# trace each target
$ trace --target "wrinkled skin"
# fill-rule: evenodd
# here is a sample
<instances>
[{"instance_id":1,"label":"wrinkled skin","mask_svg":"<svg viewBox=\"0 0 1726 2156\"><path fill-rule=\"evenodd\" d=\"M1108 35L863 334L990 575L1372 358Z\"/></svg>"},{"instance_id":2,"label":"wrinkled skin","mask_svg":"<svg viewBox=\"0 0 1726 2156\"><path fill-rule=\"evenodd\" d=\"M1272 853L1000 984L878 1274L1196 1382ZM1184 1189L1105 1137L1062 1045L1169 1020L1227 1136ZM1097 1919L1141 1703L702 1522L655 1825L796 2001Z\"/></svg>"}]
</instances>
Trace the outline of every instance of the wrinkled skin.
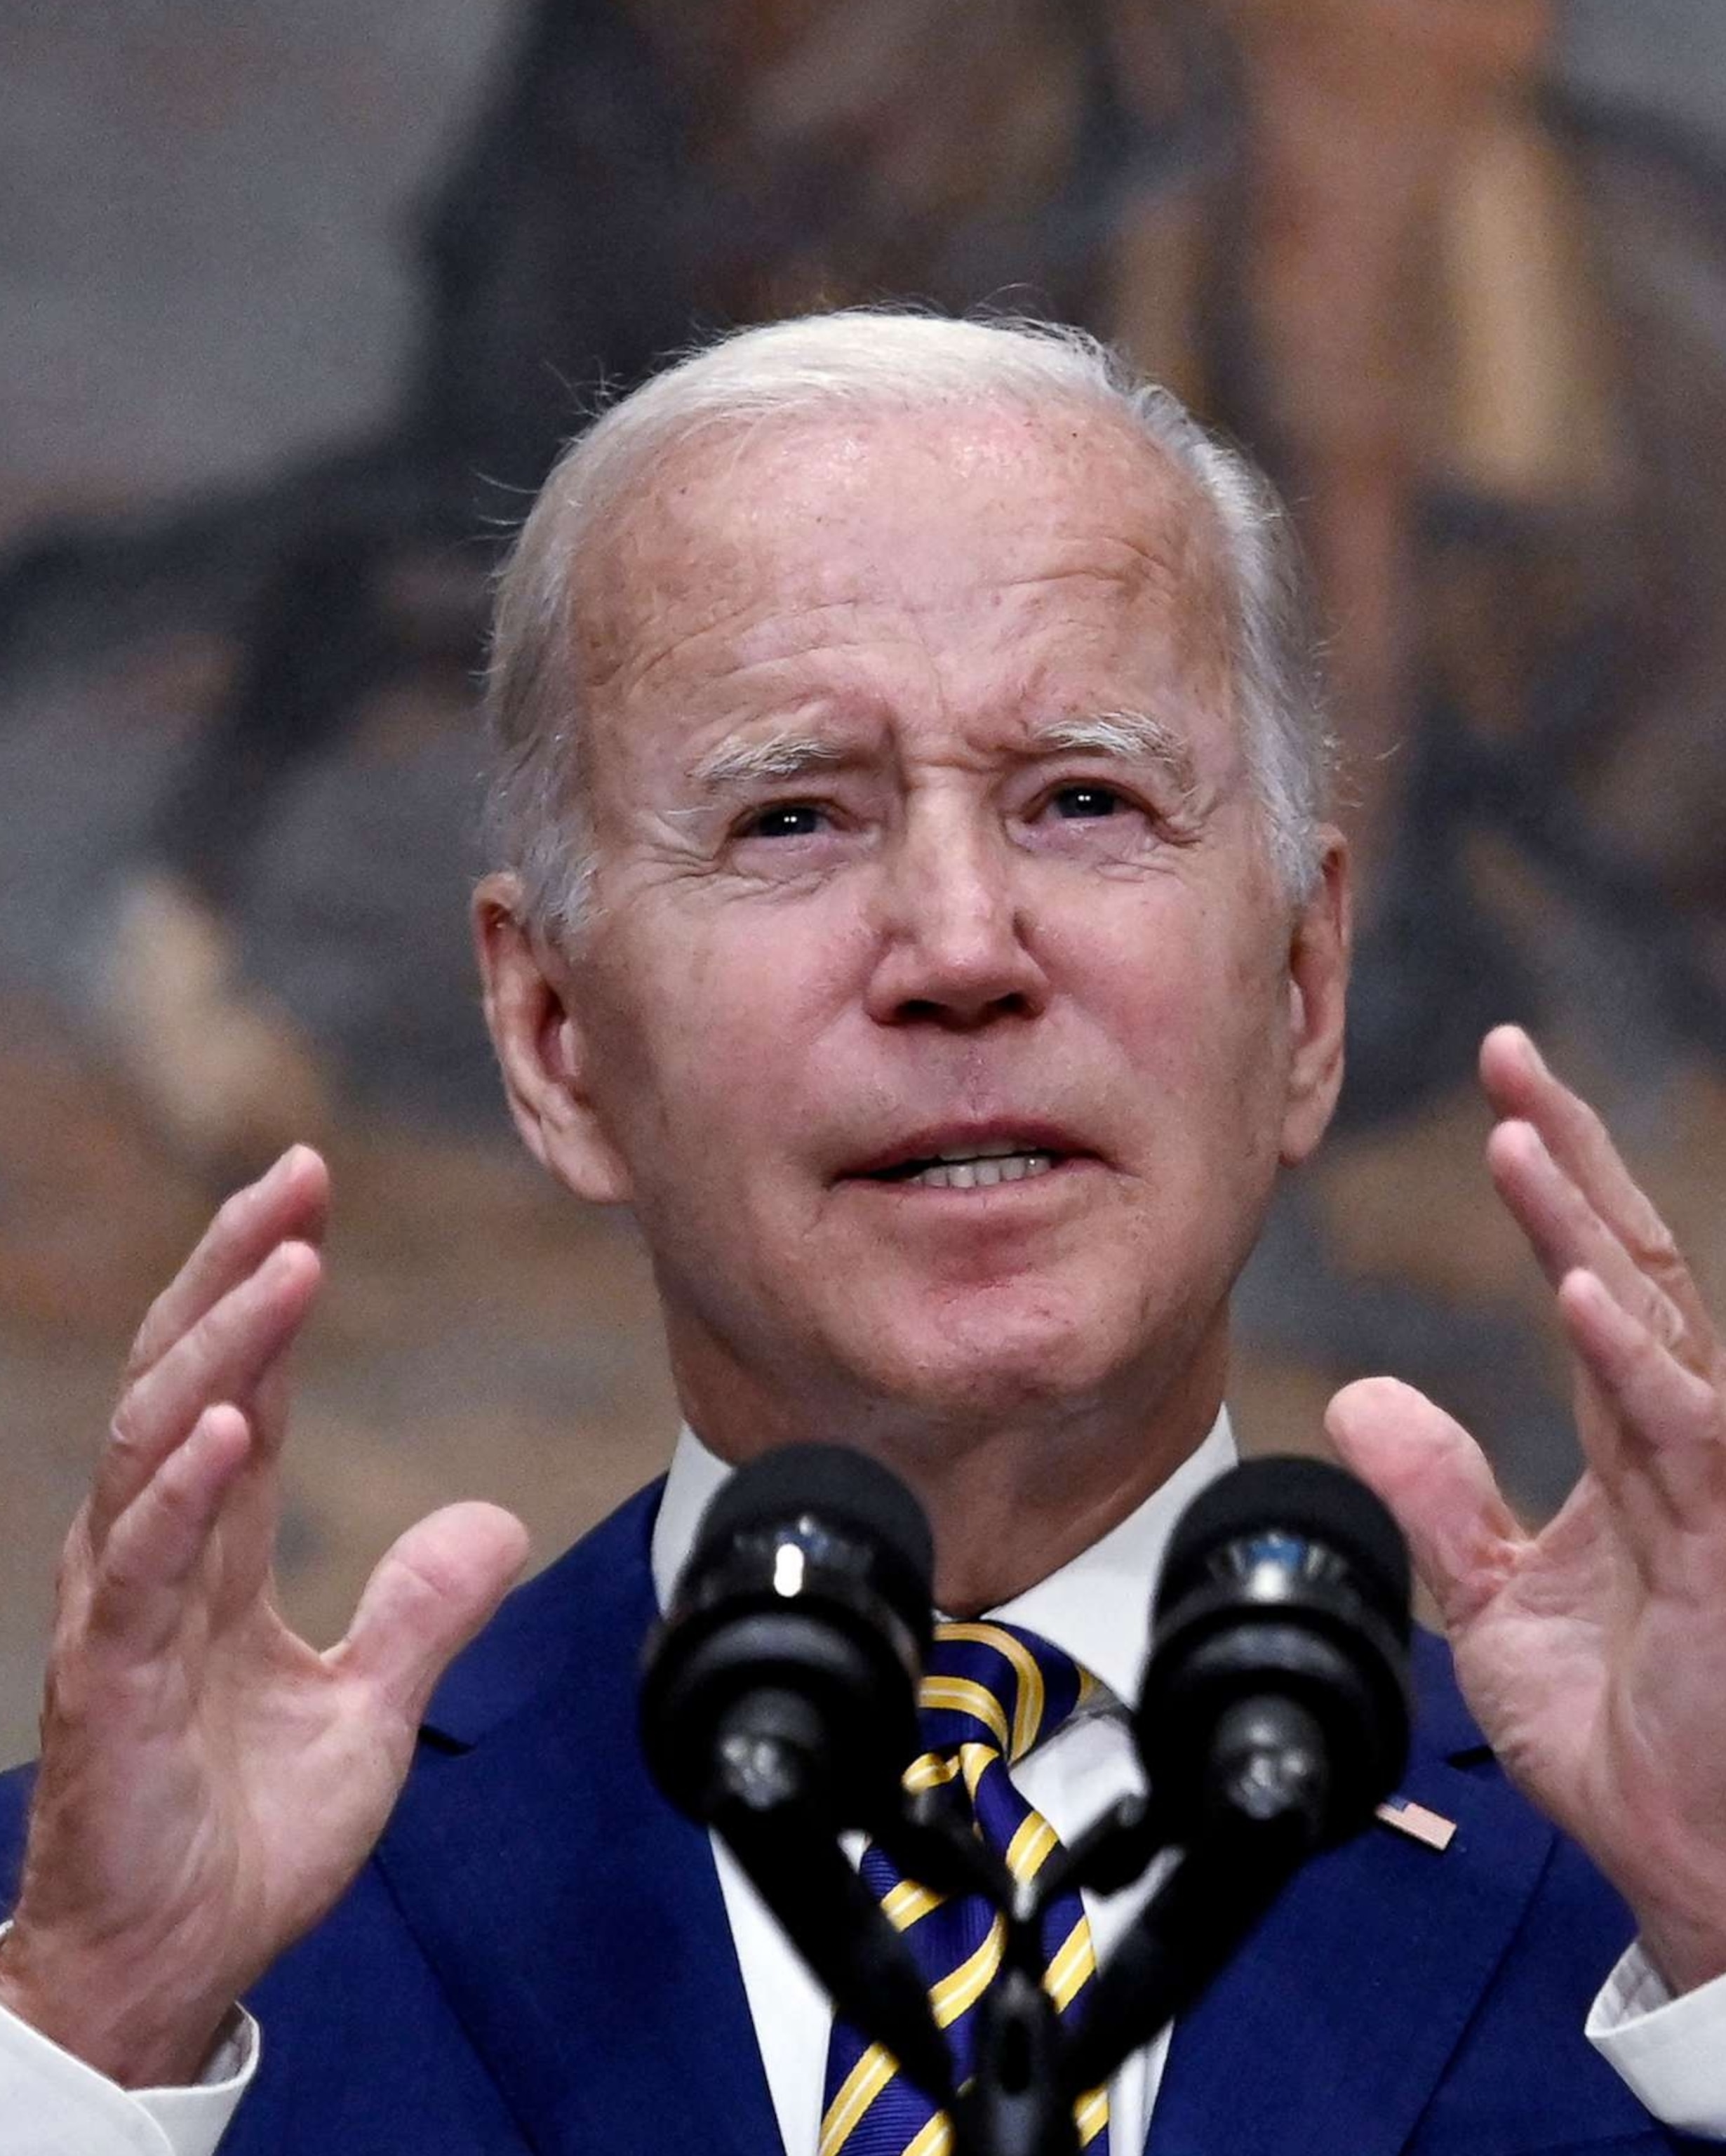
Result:
<instances>
[{"instance_id":1,"label":"wrinkled skin","mask_svg":"<svg viewBox=\"0 0 1726 2156\"><path fill-rule=\"evenodd\" d=\"M1273 875L1234 710L1211 518L1191 487L1118 424L996 406L961 414L805 419L684 452L604 532L582 593L596 880L592 927L567 952L523 941L506 881L481 902L494 1021L527 1141L582 1196L634 1206L654 1257L684 1408L711 1445L738 1459L791 1435L843 1433L910 1476L935 1516L945 1606L995 1602L1068 1557L1160 1481L1210 1425L1222 1395L1227 1292L1257 1235L1279 1166L1305 1156L1329 1117L1339 1071L1345 933L1341 849L1330 839L1312 904L1294 907ZM1055 1163L1037 1178L960 1193L870 1173L885 1163L1018 1138ZM1110 716L1124 741L1084 734Z\"/></svg>"}]
</instances>

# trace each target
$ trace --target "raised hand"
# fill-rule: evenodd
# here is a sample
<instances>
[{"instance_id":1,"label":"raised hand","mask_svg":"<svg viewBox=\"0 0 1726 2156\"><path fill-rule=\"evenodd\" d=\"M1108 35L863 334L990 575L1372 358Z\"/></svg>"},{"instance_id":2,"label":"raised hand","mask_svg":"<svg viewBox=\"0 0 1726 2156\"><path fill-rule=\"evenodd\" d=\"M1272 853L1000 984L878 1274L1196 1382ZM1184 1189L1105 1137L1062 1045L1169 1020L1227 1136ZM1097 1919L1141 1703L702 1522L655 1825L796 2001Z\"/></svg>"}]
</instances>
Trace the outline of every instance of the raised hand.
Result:
<instances>
[{"instance_id":1,"label":"raised hand","mask_svg":"<svg viewBox=\"0 0 1726 2156\"><path fill-rule=\"evenodd\" d=\"M420 1712L438 1675L495 1607L525 1556L526 1532L510 1514L479 1503L443 1509L402 1535L372 1573L346 1640L320 1654L286 1628L271 1600L271 1558L287 1402L284 1359L316 1296L329 1178L318 1155L298 1147L227 1204L139 1332L95 1484L65 1545L43 1725L42 1759L13 1931L0 1948L0 2000L100 2071L133 2087L195 2079L234 1997L335 1902L379 1835L406 1772Z\"/></svg>"},{"instance_id":2,"label":"raised hand","mask_svg":"<svg viewBox=\"0 0 1726 2156\"><path fill-rule=\"evenodd\" d=\"M1553 1286L1574 1362L1575 1413L1587 1470L1562 1510L1538 1537L1524 1532L1503 1500L1480 1449L1458 1424L1418 1393L1387 1378L1351 1384L1333 1401L1326 1424L1344 1459L1373 1485L1399 1517L1452 1639L1460 1682L1484 1731L1526 1794L1588 1851L1631 1906L1655 1964L1677 1989L1726 1973L1726 1353L1673 1240L1590 1109L1551 1075L1525 1034L1508 1026L1489 1034L1481 1051L1481 1080L1498 1119L1487 1148L1492 1178Z\"/></svg>"}]
</instances>

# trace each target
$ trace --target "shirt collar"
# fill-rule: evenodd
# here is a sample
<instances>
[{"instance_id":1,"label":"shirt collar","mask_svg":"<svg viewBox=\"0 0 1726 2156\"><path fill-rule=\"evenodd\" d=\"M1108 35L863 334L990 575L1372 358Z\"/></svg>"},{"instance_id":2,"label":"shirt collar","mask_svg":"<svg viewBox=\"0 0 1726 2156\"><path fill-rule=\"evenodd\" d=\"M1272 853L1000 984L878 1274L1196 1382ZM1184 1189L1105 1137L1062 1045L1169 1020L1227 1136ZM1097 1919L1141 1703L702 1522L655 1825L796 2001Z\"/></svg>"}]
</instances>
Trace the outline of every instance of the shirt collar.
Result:
<instances>
[{"instance_id":1,"label":"shirt collar","mask_svg":"<svg viewBox=\"0 0 1726 2156\"><path fill-rule=\"evenodd\" d=\"M1237 1451L1226 1408L1197 1449L1124 1521L1056 1571L988 1614L1037 1633L1074 1657L1124 1703L1135 1700L1149 1646L1151 1594L1173 1527L1196 1494L1235 1462ZM686 1424L679 1434L655 1525L650 1556L659 1608L666 1608L706 1507L731 1471Z\"/></svg>"}]
</instances>

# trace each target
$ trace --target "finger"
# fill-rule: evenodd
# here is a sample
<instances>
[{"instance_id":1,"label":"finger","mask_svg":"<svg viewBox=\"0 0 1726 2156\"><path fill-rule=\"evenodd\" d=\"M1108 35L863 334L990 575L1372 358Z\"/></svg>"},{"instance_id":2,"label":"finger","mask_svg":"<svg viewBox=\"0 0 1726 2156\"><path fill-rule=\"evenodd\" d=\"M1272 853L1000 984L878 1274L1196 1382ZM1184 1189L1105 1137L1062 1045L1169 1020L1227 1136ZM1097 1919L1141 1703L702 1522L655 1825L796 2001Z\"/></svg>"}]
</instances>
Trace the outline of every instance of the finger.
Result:
<instances>
[{"instance_id":1,"label":"finger","mask_svg":"<svg viewBox=\"0 0 1726 2156\"><path fill-rule=\"evenodd\" d=\"M290 1242L273 1249L254 1273L230 1291L159 1362L125 1390L117 1408L94 1484L90 1517L92 1542L99 1550L114 1522L148 1484L164 1460L183 1442L205 1409L218 1402L231 1401L245 1412L300 1331L314 1301L321 1270L318 1254L307 1245ZM279 1446L279 1423L259 1420L254 1434L269 1448Z\"/></svg>"},{"instance_id":2,"label":"finger","mask_svg":"<svg viewBox=\"0 0 1726 2156\"><path fill-rule=\"evenodd\" d=\"M289 1147L262 1178L233 1194L219 1209L199 1243L174 1279L151 1305L135 1339L125 1370L127 1383L142 1377L227 1295L257 1270L273 1248L288 1240L320 1244L327 1221L330 1188L327 1168L319 1155L308 1146Z\"/></svg>"},{"instance_id":3,"label":"finger","mask_svg":"<svg viewBox=\"0 0 1726 2156\"><path fill-rule=\"evenodd\" d=\"M1557 1164L1568 1174L1639 1271L1669 1296L1685 1327L1687 1353L1698 1368L1718 1359L1720 1347L1709 1314L1669 1228L1625 1164L1599 1114L1553 1074L1525 1030L1503 1025L1487 1034L1480 1055L1481 1081L1493 1108L1503 1117L1524 1119L1534 1124Z\"/></svg>"},{"instance_id":4,"label":"finger","mask_svg":"<svg viewBox=\"0 0 1726 2156\"><path fill-rule=\"evenodd\" d=\"M1479 1447L1462 1426L1416 1389L1391 1378L1373 1378L1347 1385L1331 1400L1324 1425L1343 1462L1371 1486L1393 1513L1408 1541L1415 1568L1436 1602L1447 1630L1462 1629L1502 1585L1525 1540Z\"/></svg>"},{"instance_id":5,"label":"finger","mask_svg":"<svg viewBox=\"0 0 1726 2156\"><path fill-rule=\"evenodd\" d=\"M229 1403L206 1409L186 1440L171 1453L141 1491L115 1522L107 1537L93 1583L87 1622L92 1636L120 1647L128 1661L144 1661L166 1652L184 1619L190 1589L227 1498L243 1468L250 1450L251 1433L245 1417Z\"/></svg>"},{"instance_id":6,"label":"finger","mask_svg":"<svg viewBox=\"0 0 1726 2156\"><path fill-rule=\"evenodd\" d=\"M1669 1532L1673 1524L1705 1539L1717 1579L1726 1547L1726 1407L1713 1388L1681 1363L1659 1338L1620 1302L1595 1275L1578 1270L1562 1282L1558 1302L1571 1343L1605 1413L1611 1418L1621 1455L1636 1470L1614 1477L1615 1498L1637 1537L1645 1565L1686 1558L1684 1543ZM1591 1438L1585 1417L1585 1443Z\"/></svg>"},{"instance_id":7,"label":"finger","mask_svg":"<svg viewBox=\"0 0 1726 2156\"><path fill-rule=\"evenodd\" d=\"M513 1515L493 1505L469 1502L445 1507L406 1532L381 1561L363 1592L350 1632L331 1658L371 1685L410 1727L416 1727L434 1686L452 1658L489 1620L526 1559L528 1532Z\"/></svg>"},{"instance_id":8,"label":"finger","mask_svg":"<svg viewBox=\"0 0 1726 2156\"><path fill-rule=\"evenodd\" d=\"M1583 1267L1595 1274L1625 1309L1633 1314L1676 1352L1688 1337L1684 1315L1660 1283L1645 1273L1573 1179L1554 1158L1538 1128L1521 1119L1502 1122L1492 1133L1486 1149L1488 1168L1497 1192L1522 1230L1546 1277L1554 1290L1572 1271Z\"/></svg>"}]
</instances>

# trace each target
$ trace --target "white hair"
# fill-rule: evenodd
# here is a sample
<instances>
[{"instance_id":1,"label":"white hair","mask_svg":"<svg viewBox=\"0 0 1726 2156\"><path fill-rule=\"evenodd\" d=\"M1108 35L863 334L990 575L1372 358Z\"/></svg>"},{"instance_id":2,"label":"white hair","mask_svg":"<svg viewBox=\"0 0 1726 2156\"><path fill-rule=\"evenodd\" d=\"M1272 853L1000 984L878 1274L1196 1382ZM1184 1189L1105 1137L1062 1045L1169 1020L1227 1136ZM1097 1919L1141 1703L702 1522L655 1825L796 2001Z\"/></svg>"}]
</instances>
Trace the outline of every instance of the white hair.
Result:
<instances>
[{"instance_id":1,"label":"white hair","mask_svg":"<svg viewBox=\"0 0 1726 2156\"><path fill-rule=\"evenodd\" d=\"M1232 670L1247 761L1274 867L1291 900L1307 897L1319 870L1319 824L1327 808L1333 747L1325 725L1304 577L1288 516L1267 480L1240 454L1206 432L1170 392L1140 380L1113 349L1078 329L1012 319L954 319L915 311L849 309L740 331L698 349L613 404L566 449L549 475L499 578L486 706L496 760L487 812L493 860L520 875L528 916L546 933L571 935L582 919L592 865L582 764L584 686L574 657L575 567L608 508L642 483L651 464L699 434L816 410L909 411L1008 400L1038 406L1083 403L1121 416L1194 483L1216 517L1228 583Z\"/></svg>"}]
</instances>

